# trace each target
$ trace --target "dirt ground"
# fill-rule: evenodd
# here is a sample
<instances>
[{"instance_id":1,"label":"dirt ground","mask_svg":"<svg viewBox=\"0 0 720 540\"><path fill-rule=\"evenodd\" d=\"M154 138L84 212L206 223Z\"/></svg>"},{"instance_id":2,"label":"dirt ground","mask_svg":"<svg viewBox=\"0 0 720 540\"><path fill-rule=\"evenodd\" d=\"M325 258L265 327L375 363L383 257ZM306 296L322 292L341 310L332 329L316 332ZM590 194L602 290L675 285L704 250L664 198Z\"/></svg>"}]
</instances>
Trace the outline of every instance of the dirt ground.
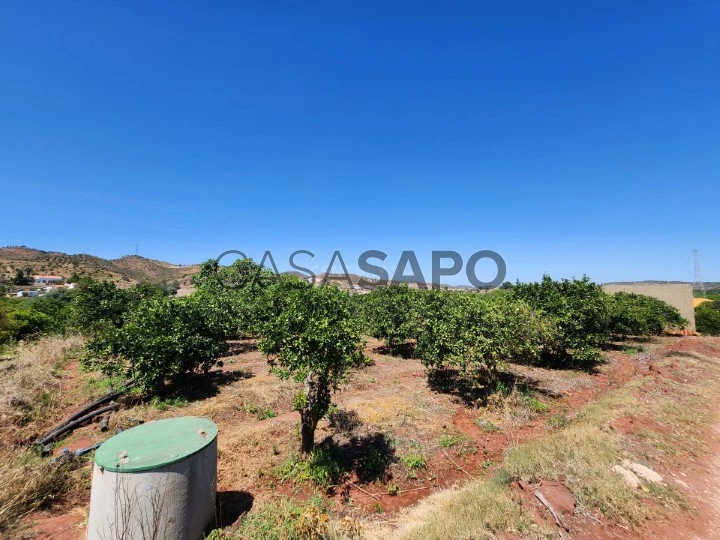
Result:
<instances>
[{"instance_id":1,"label":"dirt ground","mask_svg":"<svg viewBox=\"0 0 720 540\"><path fill-rule=\"evenodd\" d=\"M635 530L612 524L598 512L577 514L570 521L570 532L557 530L559 536L578 538L713 538L720 522L720 489L715 480L720 469L720 381L715 373L696 367L687 371L683 358L720 358L720 339L697 337L665 337L634 345L643 351L623 349L607 352L608 362L589 372L509 365L504 379L513 391L509 397L481 402L457 389L451 376L432 381L418 360L385 355L380 343L370 339L365 350L374 363L354 374L334 400L338 411L334 425L323 419L316 433L316 443L350 456L349 474L342 484L319 490L334 506L338 516L356 519L371 526L394 526L404 510L432 494L469 480L491 476L500 467L507 449L547 434L555 424L603 395L634 380L642 395L674 391L673 381L705 376L714 390L704 402L713 421L699 427L700 450L692 455L669 453L656 461L659 471L689 502L688 508L664 513ZM123 409L110 418L110 431L170 416L189 415L209 417L219 425L218 496L222 526L229 527L254 506L284 495L303 499L319 489L307 483L281 482L275 470L299 449L298 414L291 409L297 385L269 374L267 362L251 341L235 343L233 355L223 359L224 366L207 377L199 375L188 383L181 399L164 403L125 403ZM28 517L37 538L61 540L83 539L89 499L89 480L86 491L68 504ZM645 445L654 432L667 435L672 426L652 418L630 414L611 422L627 445ZM56 450L83 448L108 438L94 423L75 431ZM531 505L539 523L555 526L546 509L518 493L519 504ZM372 476L362 457L370 454L383 465L385 473ZM84 384L75 364L70 365L67 384ZM73 412L71 408L59 412L59 417Z\"/></svg>"}]
</instances>

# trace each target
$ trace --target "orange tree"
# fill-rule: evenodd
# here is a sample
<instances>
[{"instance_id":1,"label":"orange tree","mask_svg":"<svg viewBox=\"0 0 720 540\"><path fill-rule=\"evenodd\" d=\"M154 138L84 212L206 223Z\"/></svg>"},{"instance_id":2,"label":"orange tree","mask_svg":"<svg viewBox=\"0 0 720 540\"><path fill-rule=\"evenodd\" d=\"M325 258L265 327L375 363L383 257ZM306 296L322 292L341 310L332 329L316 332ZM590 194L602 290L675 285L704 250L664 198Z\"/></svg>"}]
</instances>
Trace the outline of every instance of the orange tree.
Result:
<instances>
[{"instance_id":1,"label":"orange tree","mask_svg":"<svg viewBox=\"0 0 720 540\"><path fill-rule=\"evenodd\" d=\"M306 457L314 447L314 434L318 422L328 411L333 393L345 379L349 370L364 363L363 347L359 322L355 316L349 294L332 285L314 287L293 277L284 276L267 290L265 313L259 333L258 348L269 357L272 371L282 379L290 379L304 383L303 390L296 395L295 406L301 417L301 454Z\"/></svg>"}]
</instances>

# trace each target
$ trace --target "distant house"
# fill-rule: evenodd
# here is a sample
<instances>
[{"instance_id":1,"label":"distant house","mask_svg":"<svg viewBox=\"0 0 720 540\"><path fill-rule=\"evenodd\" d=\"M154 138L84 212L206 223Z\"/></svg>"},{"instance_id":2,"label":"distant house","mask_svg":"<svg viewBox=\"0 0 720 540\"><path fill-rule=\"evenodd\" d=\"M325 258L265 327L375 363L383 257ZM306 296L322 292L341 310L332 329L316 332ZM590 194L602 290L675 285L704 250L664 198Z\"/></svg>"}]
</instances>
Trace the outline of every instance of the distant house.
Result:
<instances>
[{"instance_id":1,"label":"distant house","mask_svg":"<svg viewBox=\"0 0 720 540\"><path fill-rule=\"evenodd\" d=\"M43 284L56 283L61 281L64 279L60 276L54 276L38 275L33 276L35 284Z\"/></svg>"}]
</instances>

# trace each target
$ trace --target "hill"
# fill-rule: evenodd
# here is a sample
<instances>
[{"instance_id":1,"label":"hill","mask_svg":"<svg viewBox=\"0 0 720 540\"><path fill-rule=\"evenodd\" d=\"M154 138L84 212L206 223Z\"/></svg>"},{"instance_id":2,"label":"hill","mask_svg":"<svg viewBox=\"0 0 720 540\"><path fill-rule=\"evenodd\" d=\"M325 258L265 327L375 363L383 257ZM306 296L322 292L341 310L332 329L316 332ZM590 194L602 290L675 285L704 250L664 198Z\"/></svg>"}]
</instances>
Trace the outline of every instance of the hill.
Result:
<instances>
[{"instance_id":1,"label":"hill","mask_svg":"<svg viewBox=\"0 0 720 540\"><path fill-rule=\"evenodd\" d=\"M115 282L121 286L125 285L129 286L142 281L149 281L155 283L171 283L177 281L180 286L189 286L192 275L198 271L198 265L178 265L134 255L130 255L110 260L87 254L71 254L34 249L24 246L0 247L0 281L12 279L17 269L31 268L33 274L57 275L67 279L74 274L90 277L97 280L107 280Z\"/></svg>"}]
</instances>

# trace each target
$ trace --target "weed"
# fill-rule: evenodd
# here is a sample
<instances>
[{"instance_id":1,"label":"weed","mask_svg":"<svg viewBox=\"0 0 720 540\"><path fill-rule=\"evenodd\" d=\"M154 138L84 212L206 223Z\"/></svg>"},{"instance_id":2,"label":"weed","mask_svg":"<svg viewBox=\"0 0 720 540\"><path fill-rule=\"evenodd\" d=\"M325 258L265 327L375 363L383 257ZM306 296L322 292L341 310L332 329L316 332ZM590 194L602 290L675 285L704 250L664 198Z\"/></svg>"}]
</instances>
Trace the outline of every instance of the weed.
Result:
<instances>
[{"instance_id":1,"label":"weed","mask_svg":"<svg viewBox=\"0 0 720 540\"><path fill-rule=\"evenodd\" d=\"M342 465L336 458L330 450L326 448L319 447L312 451L307 459L302 459L299 455L294 453L275 469L275 474L280 482L285 482L291 480L296 484L300 484L305 482L310 481L319 486L327 486L337 481L344 471Z\"/></svg>"},{"instance_id":2,"label":"weed","mask_svg":"<svg viewBox=\"0 0 720 540\"><path fill-rule=\"evenodd\" d=\"M171 408L176 407L182 407L188 405L188 400L181 396L162 398L155 396L150 400L149 404L153 407L160 411L166 411Z\"/></svg>"},{"instance_id":3,"label":"weed","mask_svg":"<svg viewBox=\"0 0 720 540\"><path fill-rule=\"evenodd\" d=\"M425 457L419 454L408 454L400 458L406 467L412 471L424 469L427 465Z\"/></svg>"},{"instance_id":4,"label":"weed","mask_svg":"<svg viewBox=\"0 0 720 540\"><path fill-rule=\"evenodd\" d=\"M480 418L476 420L476 423L484 432L489 433L501 432L501 428L495 424L485 419Z\"/></svg>"},{"instance_id":5,"label":"weed","mask_svg":"<svg viewBox=\"0 0 720 540\"><path fill-rule=\"evenodd\" d=\"M270 408L266 407L259 407L253 404L244 403L243 407L245 411L256 416L256 418L260 421L276 417L276 413Z\"/></svg>"},{"instance_id":6,"label":"weed","mask_svg":"<svg viewBox=\"0 0 720 540\"><path fill-rule=\"evenodd\" d=\"M316 494L304 503L299 503L288 498L284 497L277 501L267 503L243 517L233 536L237 538L261 538L265 540L323 540L337 537L333 532L324 502L321 496ZM224 536L217 536L218 540Z\"/></svg>"},{"instance_id":7,"label":"weed","mask_svg":"<svg viewBox=\"0 0 720 540\"><path fill-rule=\"evenodd\" d=\"M530 410L534 413L543 413L549 411L549 406L544 403L538 399L534 397L529 395L524 395L523 399Z\"/></svg>"},{"instance_id":8,"label":"weed","mask_svg":"<svg viewBox=\"0 0 720 540\"><path fill-rule=\"evenodd\" d=\"M453 434L444 436L439 439L439 445L444 448L448 448L464 443L467 439L467 437L461 434Z\"/></svg>"},{"instance_id":9,"label":"weed","mask_svg":"<svg viewBox=\"0 0 720 540\"><path fill-rule=\"evenodd\" d=\"M563 410L547 419L547 423L549 427L556 429L560 429L566 427L569 423L569 418L566 410Z\"/></svg>"},{"instance_id":10,"label":"weed","mask_svg":"<svg viewBox=\"0 0 720 540\"><path fill-rule=\"evenodd\" d=\"M387 490L388 494L392 496L396 496L398 494L400 490L399 486L395 483L394 482L390 482L387 486Z\"/></svg>"}]
</instances>

